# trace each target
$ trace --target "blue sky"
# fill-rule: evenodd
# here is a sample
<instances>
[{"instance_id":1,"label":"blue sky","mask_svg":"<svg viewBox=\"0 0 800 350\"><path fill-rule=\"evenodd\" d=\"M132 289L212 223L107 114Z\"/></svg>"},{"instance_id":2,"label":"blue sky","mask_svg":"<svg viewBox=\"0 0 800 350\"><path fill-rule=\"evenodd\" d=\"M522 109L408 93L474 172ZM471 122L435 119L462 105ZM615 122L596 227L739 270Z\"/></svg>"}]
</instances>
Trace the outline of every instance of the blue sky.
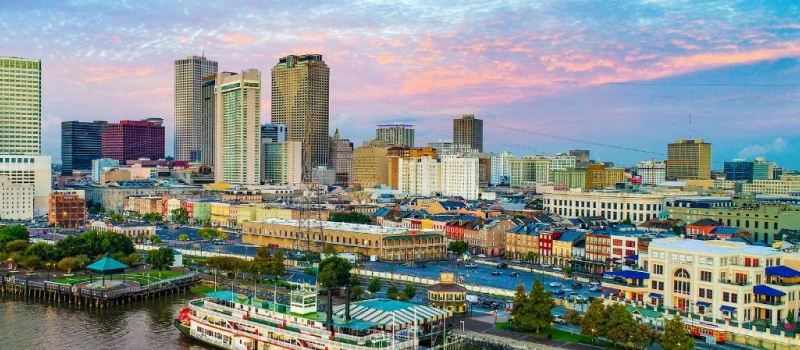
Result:
<instances>
[{"instance_id":1,"label":"blue sky","mask_svg":"<svg viewBox=\"0 0 800 350\"><path fill-rule=\"evenodd\" d=\"M113 120L161 117L167 121L167 151L172 152L172 64L175 59L201 53L220 62L222 70L260 69L266 73L285 54L321 53L331 69L331 125L358 144L374 136L374 124L401 121L416 123L418 143L451 137L451 119L470 112L485 120L487 150L508 150L517 155L560 152L573 148L590 148L594 157L627 165L649 158L663 158L668 141L689 136L688 115L692 114L691 136L713 142L714 167L731 158L764 156L789 168L800 169L800 156L795 150L800 141L800 74L800 5L794 1L477 1L312 1L268 2L240 0L223 2L172 1L4 1L0 7L0 54L36 58L43 60L43 152L60 159L60 122L67 120ZM269 103L263 105L262 120L269 121Z\"/></svg>"}]
</instances>

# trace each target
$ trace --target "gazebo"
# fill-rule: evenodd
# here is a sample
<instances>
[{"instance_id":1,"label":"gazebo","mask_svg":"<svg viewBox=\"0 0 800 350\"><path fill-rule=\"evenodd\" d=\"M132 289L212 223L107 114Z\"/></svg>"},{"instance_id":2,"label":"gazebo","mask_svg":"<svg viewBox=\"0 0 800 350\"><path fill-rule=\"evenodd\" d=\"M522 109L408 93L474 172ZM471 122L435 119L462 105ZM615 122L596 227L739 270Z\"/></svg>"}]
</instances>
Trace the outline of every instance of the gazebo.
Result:
<instances>
[{"instance_id":1,"label":"gazebo","mask_svg":"<svg viewBox=\"0 0 800 350\"><path fill-rule=\"evenodd\" d=\"M130 267L110 257L110 256L107 252L106 255L101 259L87 266L87 269L92 273L102 274L102 284L105 288L105 276L110 275L112 281L113 279L113 274L118 273L116 274L123 273L123 281L125 281L125 270ZM93 281L93 274L90 274L90 283L94 282Z\"/></svg>"}]
</instances>

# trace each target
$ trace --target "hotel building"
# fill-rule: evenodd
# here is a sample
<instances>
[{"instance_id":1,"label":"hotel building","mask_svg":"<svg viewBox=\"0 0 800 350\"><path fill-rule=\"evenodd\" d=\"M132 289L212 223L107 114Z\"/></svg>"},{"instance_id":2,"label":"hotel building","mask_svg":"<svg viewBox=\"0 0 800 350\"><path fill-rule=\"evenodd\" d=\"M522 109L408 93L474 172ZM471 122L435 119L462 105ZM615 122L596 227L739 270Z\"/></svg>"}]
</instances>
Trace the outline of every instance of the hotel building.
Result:
<instances>
[{"instance_id":1,"label":"hotel building","mask_svg":"<svg viewBox=\"0 0 800 350\"><path fill-rule=\"evenodd\" d=\"M464 114L460 119L453 119L453 145L456 147L463 146L479 152L483 152L483 120L479 119L476 119L474 115L468 115Z\"/></svg>"},{"instance_id":2,"label":"hotel building","mask_svg":"<svg viewBox=\"0 0 800 350\"><path fill-rule=\"evenodd\" d=\"M41 150L41 61L23 58L0 56L0 109L0 155L39 155Z\"/></svg>"},{"instance_id":3,"label":"hotel building","mask_svg":"<svg viewBox=\"0 0 800 350\"><path fill-rule=\"evenodd\" d=\"M261 127L260 123L261 113L261 73L255 69L248 69L239 74L227 72L217 74L215 90L215 161L215 181L236 185L257 185L261 183Z\"/></svg>"},{"instance_id":4,"label":"hotel building","mask_svg":"<svg viewBox=\"0 0 800 350\"><path fill-rule=\"evenodd\" d=\"M571 218L587 216L601 216L609 220L619 222L628 218L634 223L641 223L657 216L664 209L665 195L635 192L613 191L585 191L578 189L574 189L567 191L554 191L550 193L545 193L543 201L544 208L558 215Z\"/></svg>"},{"instance_id":5,"label":"hotel building","mask_svg":"<svg viewBox=\"0 0 800 350\"><path fill-rule=\"evenodd\" d=\"M201 127L204 126L203 119L202 94L204 78L216 74L218 70L218 63L199 56L189 56L174 62L174 81L175 145L175 159L181 161L198 161L203 156L201 150Z\"/></svg>"},{"instance_id":6,"label":"hotel building","mask_svg":"<svg viewBox=\"0 0 800 350\"><path fill-rule=\"evenodd\" d=\"M393 124L382 124L377 126L375 139L384 141L391 145L393 145L408 148L414 148L414 129L412 124L396 123Z\"/></svg>"},{"instance_id":7,"label":"hotel building","mask_svg":"<svg viewBox=\"0 0 800 350\"><path fill-rule=\"evenodd\" d=\"M48 211L48 202L52 187L51 170L51 157L45 156L0 155L0 218L7 220L30 220L36 216L45 215Z\"/></svg>"},{"instance_id":8,"label":"hotel building","mask_svg":"<svg viewBox=\"0 0 800 350\"><path fill-rule=\"evenodd\" d=\"M118 160L121 164L125 164L129 160L137 160L141 158L147 158L152 160L156 160L165 158L165 129L163 125L163 119L157 118L150 118L142 121L137 121L123 120L118 123L108 124L105 129L102 135L102 158L109 158Z\"/></svg>"}]
</instances>

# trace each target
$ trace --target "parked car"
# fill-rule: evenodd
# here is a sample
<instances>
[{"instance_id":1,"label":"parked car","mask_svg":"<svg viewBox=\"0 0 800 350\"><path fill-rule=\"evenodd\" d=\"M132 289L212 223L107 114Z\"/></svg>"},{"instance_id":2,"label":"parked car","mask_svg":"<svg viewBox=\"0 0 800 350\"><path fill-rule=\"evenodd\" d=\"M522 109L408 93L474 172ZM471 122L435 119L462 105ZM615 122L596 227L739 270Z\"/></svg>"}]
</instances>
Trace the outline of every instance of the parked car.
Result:
<instances>
[{"instance_id":1,"label":"parked car","mask_svg":"<svg viewBox=\"0 0 800 350\"><path fill-rule=\"evenodd\" d=\"M511 277L515 277L515 278L520 276L521 275L517 272L512 272L508 275Z\"/></svg>"},{"instance_id":2,"label":"parked car","mask_svg":"<svg viewBox=\"0 0 800 350\"><path fill-rule=\"evenodd\" d=\"M486 258L486 255L484 254L478 254L477 257L482 258Z\"/></svg>"},{"instance_id":3,"label":"parked car","mask_svg":"<svg viewBox=\"0 0 800 350\"><path fill-rule=\"evenodd\" d=\"M542 264L540 265L541 267L546 269L551 267L550 265L546 264Z\"/></svg>"},{"instance_id":4,"label":"parked car","mask_svg":"<svg viewBox=\"0 0 800 350\"><path fill-rule=\"evenodd\" d=\"M498 268L505 269L503 268L508 268L508 264L504 262L500 262L502 263L498 263L496 267Z\"/></svg>"},{"instance_id":5,"label":"parked car","mask_svg":"<svg viewBox=\"0 0 800 350\"><path fill-rule=\"evenodd\" d=\"M560 290L557 290L553 291L553 295L563 295L565 294L564 290L558 289Z\"/></svg>"},{"instance_id":6,"label":"parked car","mask_svg":"<svg viewBox=\"0 0 800 350\"><path fill-rule=\"evenodd\" d=\"M589 283L591 286L600 286L600 283L596 281L593 281Z\"/></svg>"},{"instance_id":7,"label":"parked car","mask_svg":"<svg viewBox=\"0 0 800 350\"><path fill-rule=\"evenodd\" d=\"M556 323L564 324L565 322L562 315L554 315L553 321Z\"/></svg>"},{"instance_id":8,"label":"parked car","mask_svg":"<svg viewBox=\"0 0 800 350\"><path fill-rule=\"evenodd\" d=\"M516 264L521 264L522 262L523 261L516 259L518 260L513 260L512 262Z\"/></svg>"},{"instance_id":9,"label":"parked car","mask_svg":"<svg viewBox=\"0 0 800 350\"><path fill-rule=\"evenodd\" d=\"M592 292L599 292L601 291L601 287L599 286L593 286L589 288L589 291Z\"/></svg>"},{"instance_id":10,"label":"parked car","mask_svg":"<svg viewBox=\"0 0 800 350\"><path fill-rule=\"evenodd\" d=\"M575 289L581 289L583 288L583 284L579 282L576 282L572 284L572 288Z\"/></svg>"},{"instance_id":11,"label":"parked car","mask_svg":"<svg viewBox=\"0 0 800 350\"><path fill-rule=\"evenodd\" d=\"M560 267L553 267L553 271L562 271L564 270Z\"/></svg>"},{"instance_id":12,"label":"parked car","mask_svg":"<svg viewBox=\"0 0 800 350\"><path fill-rule=\"evenodd\" d=\"M416 265L418 266L416 267L421 268L427 268L427 265L423 263L420 263Z\"/></svg>"}]
</instances>

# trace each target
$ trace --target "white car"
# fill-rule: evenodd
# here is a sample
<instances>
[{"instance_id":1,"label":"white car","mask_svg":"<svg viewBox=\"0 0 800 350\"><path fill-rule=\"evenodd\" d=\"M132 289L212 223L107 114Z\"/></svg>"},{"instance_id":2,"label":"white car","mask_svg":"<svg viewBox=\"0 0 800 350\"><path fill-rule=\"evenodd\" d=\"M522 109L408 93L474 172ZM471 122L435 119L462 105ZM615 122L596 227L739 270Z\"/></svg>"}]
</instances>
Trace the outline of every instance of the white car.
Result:
<instances>
[{"instance_id":1,"label":"white car","mask_svg":"<svg viewBox=\"0 0 800 350\"><path fill-rule=\"evenodd\" d=\"M478 254L477 257L482 258L486 258L486 255L484 254Z\"/></svg>"},{"instance_id":2,"label":"white car","mask_svg":"<svg viewBox=\"0 0 800 350\"><path fill-rule=\"evenodd\" d=\"M553 321L556 323L564 324L565 322L562 315L554 315Z\"/></svg>"},{"instance_id":3,"label":"white car","mask_svg":"<svg viewBox=\"0 0 800 350\"><path fill-rule=\"evenodd\" d=\"M556 271L563 271L562 268L558 267L554 267L553 270Z\"/></svg>"},{"instance_id":4,"label":"white car","mask_svg":"<svg viewBox=\"0 0 800 350\"><path fill-rule=\"evenodd\" d=\"M541 264L540 266L543 268L550 268L551 266L547 264Z\"/></svg>"}]
</instances>

